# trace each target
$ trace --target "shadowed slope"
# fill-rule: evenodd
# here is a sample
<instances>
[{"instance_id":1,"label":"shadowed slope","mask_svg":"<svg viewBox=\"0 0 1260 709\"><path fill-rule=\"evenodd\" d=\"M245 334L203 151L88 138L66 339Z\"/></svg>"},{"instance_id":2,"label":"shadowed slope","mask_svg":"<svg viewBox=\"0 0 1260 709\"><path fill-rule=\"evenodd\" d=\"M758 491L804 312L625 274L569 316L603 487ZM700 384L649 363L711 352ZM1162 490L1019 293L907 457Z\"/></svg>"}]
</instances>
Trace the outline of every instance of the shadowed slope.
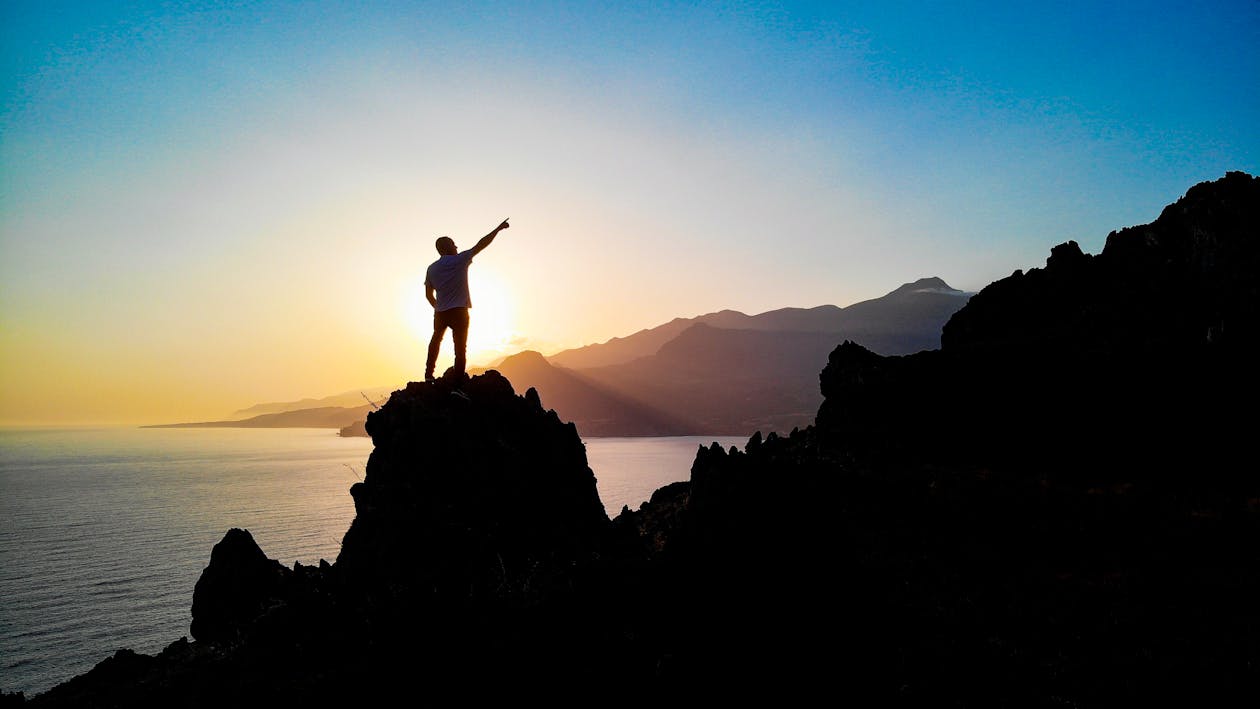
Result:
<instances>
[{"instance_id":1,"label":"shadowed slope","mask_svg":"<svg viewBox=\"0 0 1260 709\"><path fill-rule=\"evenodd\" d=\"M615 391L584 373L553 366L538 352L526 351L507 358L494 368L519 386L546 392L548 406L555 409L564 420L573 422L585 436L649 436L678 435L699 430L695 424L686 420L685 415L667 406L653 406L642 402L634 391Z\"/></svg>"},{"instance_id":2,"label":"shadowed slope","mask_svg":"<svg viewBox=\"0 0 1260 709\"><path fill-rule=\"evenodd\" d=\"M668 410L695 427L678 433L717 435L748 435L759 429L784 431L809 424L821 400L817 388L817 372L836 343L834 334L814 332L781 332L721 329L698 323L661 348L657 354L624 364L581 371L582 375L613 391L634 396L652 406Z\"/></svg>"},{"instance_id":3,"label":"shadowed slope","mask_svg":"<svg viewBox=\"0 0 1260 709\"><path fill-rule=\"evenodd\" d=\"M1253 471L1254 437L1248 411L1257 398L1257 248L1260 244L1260 180L1234 172L1219 181L1197 185L1152 224L1113 234L1103 255L1089 258L1071 242L1054 248L1046 267L997 282L976 295L947 325L943 350L885 358L849 341L834 350L821 377L824 401L815 426L786 437L754 438L744 451L701 450L687 490L676 490L664 548L679 569L704 569L689 576L694 595L718 599L690 619L701 634L726 641L687 644L686 658L703 673L755 672L748 645L785 647L784 676L812 658L796 649L813 627L839 638L835 667L864 668L849 688L865 687L886 702L936 706L1121 706L1170 701L1217 705L1255 696L1260 568L1252 542L1260 533L1260 477ZM774 620L756 616L735 632L724 621L754 605L788 610ZM830 594L815 594L822 566L844 571Z\"/></svg>"}]
</instances>

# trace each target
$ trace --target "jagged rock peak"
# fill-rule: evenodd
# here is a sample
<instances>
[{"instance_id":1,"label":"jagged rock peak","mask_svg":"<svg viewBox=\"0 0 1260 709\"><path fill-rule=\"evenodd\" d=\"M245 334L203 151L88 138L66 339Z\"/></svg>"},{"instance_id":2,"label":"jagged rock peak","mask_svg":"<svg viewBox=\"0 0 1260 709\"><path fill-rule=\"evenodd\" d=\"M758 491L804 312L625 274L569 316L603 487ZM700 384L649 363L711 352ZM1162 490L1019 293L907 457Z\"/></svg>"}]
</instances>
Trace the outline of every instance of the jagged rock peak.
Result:
<instances>
[{"instance_id":1,"label":"jagged rock peak","mask_svg":"<svg viewBox=\"0 0 1260 709\"><path fill-rule=\"evenodd\" d=\"M232 527L212 549L210 562L196 584L193 597L191 633L197 641L224 642L236 639L259 615L284 582L287 571L278 561L268 559L247 530Z\"/></svg>"},{"instance_id":2,"label":"jagged rock peak","mask_svg":"<svg viewBox=\"0 0 1260 709\"><path fill-rule=\"evenodd\" d=\"M418 588L480 593L503 588L507 579L575 559L597 547L609 523L575 425L561 422L555 412L543 410L537 391L520 396L496 369L474 377L447 375L433 383L412 382L367 418L366 427L375 445L367 464L364 481L351 487L358 515L346 535L336 566L353 582L412 585Z\"/></svg>"},{"instance_id":3,"label":"jagged rock peak","mask_svg":"<svg viewBox=\"0 0 1260 709\"><path fill-rule=\"evenodd\" d=\"M1080 266L1092 257L1083 252L1076 241L1072 240L1052 247L1051 254L1047 259L1046 269L1059 268L1071 268Z\"/></svg>"},{"instance_id":4,"label":"jagged rock peak","mask_svg":"<svg viewBox=\"0 0 1260 709\"><path fill-rule=\"evenodd\" d=\"M1102 255L1112 261L1142 267L1165 264L1177 269L1185 269L1210 278L1255 278L1257 255L1260 251L1260 179L1236 170L1215 181L1200 183L1189 189L1181 199L1163 209L1158 219L1150 224L1126 228L1109 234Z\"/></svg>"},{"instance_id":5,"label":"jagged rock peak","mask_svg":"<svg viewBox=\"0 0 1260 709\"><path fill-rule=\"evenodd\" d=\"M1110 233L1101 255L1089 256L1073 240L1054 247L1044 269L1021 270L984 288L947 322L942 333L942 349L1015 346L1028 348L1104 352L1120 349L1139 351L1230 341L1236 346L1260 340L1260 297L1254 283L1260 270L1260 179L1233 171L1221 179L1196 185L1151 223Z\"/></svg>"}]
</instances>

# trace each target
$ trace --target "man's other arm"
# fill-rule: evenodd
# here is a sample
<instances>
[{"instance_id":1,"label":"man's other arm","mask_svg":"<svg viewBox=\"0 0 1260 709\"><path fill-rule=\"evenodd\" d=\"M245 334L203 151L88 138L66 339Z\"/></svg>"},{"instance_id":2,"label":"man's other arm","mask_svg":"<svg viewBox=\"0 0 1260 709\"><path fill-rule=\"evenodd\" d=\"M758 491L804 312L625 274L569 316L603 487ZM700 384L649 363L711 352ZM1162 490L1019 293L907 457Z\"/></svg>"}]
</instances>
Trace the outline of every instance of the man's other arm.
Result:
<instances>
[{"instance_id":1,"label":"man's other arm","mask_svg":"<svg viewBox=\"0 0 1260 709\"><path fill-rule=\"evenodd\" d=\"M428 301L432 307L436 308L437 302L436 304L435 292L434 288L427 281L425 284L425 296Z\"/></svg>"},{"instance_id":2,"label":"man's other arm","mask_svg":"<svg viewBox=\"0 0 1260 709\"><path fill-rule=\"evenodd\" d=\"M479 240L470 251L472 256L475 256L491 244L499 232L510 227L506 219L500 224L494 230Z\"/></svg>"}]
</instances>

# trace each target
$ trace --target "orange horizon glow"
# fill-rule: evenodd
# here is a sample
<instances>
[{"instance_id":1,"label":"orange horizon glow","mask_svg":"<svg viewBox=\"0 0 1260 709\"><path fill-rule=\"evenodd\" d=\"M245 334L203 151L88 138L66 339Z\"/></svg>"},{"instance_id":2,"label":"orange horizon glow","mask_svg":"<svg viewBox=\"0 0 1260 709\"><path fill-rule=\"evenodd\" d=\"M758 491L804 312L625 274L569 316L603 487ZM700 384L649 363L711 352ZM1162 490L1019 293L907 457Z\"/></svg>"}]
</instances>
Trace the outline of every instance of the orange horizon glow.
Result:
<instances>
[{"instance_id":1,"label":"orange horizon glow","mask_svg":"<svg viewBox=\"0 0 1260 709\"><path fill-rule=\"evenodd\" d=\"M1191 185L1237 170L1260 174L1256 101L1239 100L1257 81L1256 5L1231 2L1227 8L1169 3L1144 13L1069 7L1042 25L998 2L964 14L940 7L909 11L881 4L596 6L503 3L486 8L441 4L237 3L202 5L140 3L15 3L0 10L5 56L0 72L0 425L219 421L252 404L318 398L362 387L397 385L422 378L431 318L421 284L439 234L466 248L509 215L512 224L471 267L470 367L530 348L546 355L726 308L754 314L785 307L846 306L931 275L971 292L1018 269L1039 267L1053 245L1071 240L1098 254L1110 230L1151 221ZM437 366L452 361L448 340Z\"/></svg>"}]
</instances>

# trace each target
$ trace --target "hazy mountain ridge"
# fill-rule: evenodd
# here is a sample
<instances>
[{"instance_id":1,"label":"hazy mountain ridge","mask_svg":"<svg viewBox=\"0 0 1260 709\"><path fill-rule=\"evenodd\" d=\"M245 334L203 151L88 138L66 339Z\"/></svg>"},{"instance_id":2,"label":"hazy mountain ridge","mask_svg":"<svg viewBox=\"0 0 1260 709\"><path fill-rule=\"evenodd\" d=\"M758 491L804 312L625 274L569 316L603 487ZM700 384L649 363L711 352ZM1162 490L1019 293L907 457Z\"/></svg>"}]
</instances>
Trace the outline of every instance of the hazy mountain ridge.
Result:
<instances>
[{"instance_id":1,"label":"hazy mountain ridge","mask_svg":"<svg viewBox=\"0 0 1260 709\"><path fill-rule=\"evenodd\" d=\"M747 435L759 429L787 431L810 423L822 398L818 395L816 370L837 342L833 333L725 329L698 322L660 348L656 354L620 364L578 371L611 390L635 398L654 408L666 410L689 424L688 429L679 433L714 435ZM556 403L558 413L565 414L561 401Z\"/></svg>"},{"instance_id":2,"label":"hazy mountain ridge","mask_svg":"<svg viewBox=\"0 0 1260 709\"><path fill-rule=\"evenodd\" d=\"M263 414L244 419L232 420L146 425L141 428L329 428L340 429L361 421L372 408L368 403L361 406L348 407L327 406Z\"/></svg>"},{"instance_id":3,"label":"hazy mountain ridge","mask_svg":"<svg viewBox=\"0 0 1260 709\"><path fill-rule=\"evenodd\" d=\"M307 397L296 401L259 403L234 412L235 415L251 417L259 415L328 407L357 408L365 403L365 397L379 403L398 387L373 387L352 390L316 399Z\"/></svg>"},{"instance_id":4,"label":"hazy mountain ridge","mask_svg":"<svg viewBox=\"0 0 1260 709\"><path fill-rule=\"evenodd\" d=\"M819 403L816 369L834 347L836 339L831 334L722 329L694 323L653 355L622 364L576 371L553 365L538 353L528 352L508 357L494 369L521 386L548 392L544 403L587 435L606 436L664 435L738 435L759 429L787 431L811 423Z\"/></svg>"},{"instance_id":5,"label":"hazy mountain ridge","mask_svg":"<svg viewBox=\"0 0 1260 709\"><path fill-rule=\"evenodd\" d=\"M659 326L597 344L561 351L547 357L552 363L572 369L585 369L624 363L642 357L653 355L667 342L695 324L705 324L716 328L776 331L804 331L852 334L860 341L877 340L868 345L881 354L906 354L923 349L933 349L939 346L939 326L970 297L969 293L952 288L938 277L928 277L904 284L886 295L847 306L823 305L810 308L788 307L751 315L732 310L724 310L691 318L678 318ZM921 328L924 332L909 330L911 324ZM935 333L930 325L939 320ZM923 312L909 315L916 307Z\"/></svg>"}]
</instances>

